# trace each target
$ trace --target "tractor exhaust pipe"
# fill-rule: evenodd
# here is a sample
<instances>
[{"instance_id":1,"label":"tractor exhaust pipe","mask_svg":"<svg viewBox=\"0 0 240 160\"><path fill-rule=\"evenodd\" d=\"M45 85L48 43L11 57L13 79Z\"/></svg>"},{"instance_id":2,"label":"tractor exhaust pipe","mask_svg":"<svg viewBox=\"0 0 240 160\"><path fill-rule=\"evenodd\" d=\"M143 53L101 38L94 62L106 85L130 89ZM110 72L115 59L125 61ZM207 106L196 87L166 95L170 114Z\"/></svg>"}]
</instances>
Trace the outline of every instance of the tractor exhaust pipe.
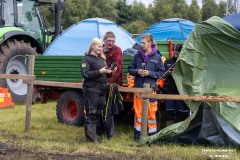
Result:
<instances>
[{"instance_id":1,"label":"tractor exhaust pipe","mask_svg":"<svg viewBox=\"0 0 240 160\"><path fill-rule=\"evenodd\" d=\"M55 31L53 39L54 39L59 35L61 34L61 18L62 12L64 12L66 8L66 6L64 0L55 0Z\"/></svg>"}]
</instances>

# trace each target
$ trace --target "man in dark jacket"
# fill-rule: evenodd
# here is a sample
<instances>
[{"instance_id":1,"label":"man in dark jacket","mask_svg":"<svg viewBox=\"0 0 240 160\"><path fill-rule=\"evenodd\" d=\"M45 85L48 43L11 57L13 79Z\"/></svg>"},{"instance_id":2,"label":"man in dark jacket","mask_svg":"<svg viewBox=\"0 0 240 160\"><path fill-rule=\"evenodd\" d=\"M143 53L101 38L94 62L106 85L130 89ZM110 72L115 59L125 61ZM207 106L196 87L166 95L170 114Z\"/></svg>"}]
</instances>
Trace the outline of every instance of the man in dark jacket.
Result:
<instances>
[{"instance_id":1,"label":"man in dark jacket","mask_svg":"<svg viewBox=\"0 0 240 160\"><path fill-rule=\"evenodd\" d=\"M134 87L143 88L143 84L146 83L150 84L151 88L156 91L157 90L156 83L159 78L163 75L165 71L164 66L162 62L161 57L157 52L157 47L153 42L153 36L150 34L144 34L141 40L142 45L140 50L139 51L134 57L131 62L131 63L128 67L128 71L130 75L135 76L134 85ZM134 111L134 140L138 140L140 136L141 127L142 107L142 99L138 98L137 99L135 94L134 99L134 103L133 107ZM148 131L149 135L154 135L157 131L156 117L157 105L157 100L155 99L150 99L148 117Z\"/></svg>"},{"instance_id":2,"label":"man in dark jacket","mask_svg":"<svg viewBox=\"0 0 240 160\"><path fill-rule=\"evenodd\" d=\"M189 109L183 100L167 100L165 101L166 107L166 124L167 126L172 124L176 122L177 112L181 121L186 119L189 115ZM180 52L182 48L182 44L176 44L173 49L173 57L166 60L164 64L165 68L168 72L168 74L164 77L166 80L164 86L164 90L166 94L179 94L174 80L172 76L174 66L180 54Z\"/></svg>"}]
</instances>

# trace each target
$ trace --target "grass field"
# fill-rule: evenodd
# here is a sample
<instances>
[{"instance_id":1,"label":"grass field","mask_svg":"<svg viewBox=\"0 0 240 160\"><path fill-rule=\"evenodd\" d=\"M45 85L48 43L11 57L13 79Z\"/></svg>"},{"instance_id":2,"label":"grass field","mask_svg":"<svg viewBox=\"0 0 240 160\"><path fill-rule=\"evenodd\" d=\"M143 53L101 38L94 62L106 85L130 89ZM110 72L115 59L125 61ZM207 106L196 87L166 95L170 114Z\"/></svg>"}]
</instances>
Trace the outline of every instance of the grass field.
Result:
<instances>
[{"instance_id":1,"label":"grass field","mask_svg":"<svg viewBox=\"0 0 240 160\"><path fill-rule=\"evenodd\" d=\"M78 159L152 159L177 160L188 159L192 160L211 159L231 159L235 160L240 159L239 150L229 147L217 147L195 146L180 146L172 144L164 145L159 145L155 144L151 145L140 146L137 142L133 141L133 125L116 124L115 133L113 139L108 139L104 137L101 138L101 144L98 145L86 142L83 127L65 125L58 122L56 116L56 101L52 101L45 104L36 104L32 106L31 125L31 129L29 133L24 133L26 110L26 105L17 105L13 108L5 109L0 109L0 159Z\"/></svg>"}]
</instances>

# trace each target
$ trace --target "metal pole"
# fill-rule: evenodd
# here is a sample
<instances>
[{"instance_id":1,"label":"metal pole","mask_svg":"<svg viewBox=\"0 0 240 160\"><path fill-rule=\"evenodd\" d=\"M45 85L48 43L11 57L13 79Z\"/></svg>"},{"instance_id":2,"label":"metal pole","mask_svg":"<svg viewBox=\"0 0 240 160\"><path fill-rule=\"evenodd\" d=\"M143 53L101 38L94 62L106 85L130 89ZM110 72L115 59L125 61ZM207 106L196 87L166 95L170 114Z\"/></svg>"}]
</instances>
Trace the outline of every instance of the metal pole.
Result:
<instances>
[{"instance_id":1,"label":"metal pole","mask_svg":"<svg viewBox=\"0 0 240 160\"><path fill-rule=\"evenodd\" d=\"M61 30L61 20L60 22L61 16L61 0L55 0L55 33L53 39L54 39L60 34Z\"/></svg>"}]
</instances>

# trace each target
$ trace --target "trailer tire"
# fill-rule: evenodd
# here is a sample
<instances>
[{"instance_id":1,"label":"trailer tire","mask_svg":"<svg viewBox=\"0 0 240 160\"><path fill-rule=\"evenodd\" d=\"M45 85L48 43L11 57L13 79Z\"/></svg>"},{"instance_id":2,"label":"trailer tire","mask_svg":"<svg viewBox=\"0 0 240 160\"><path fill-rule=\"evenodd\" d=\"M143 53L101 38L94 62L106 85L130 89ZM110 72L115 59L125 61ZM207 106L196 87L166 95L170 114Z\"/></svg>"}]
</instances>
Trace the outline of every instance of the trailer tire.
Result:
<instances>
[{"instance_id":1,"label":"trailer tire","mask_svg":"<svg viewBox=\"0 0 240 160\"><path fill-rule=\"evenodd\" d=\"M67 124L70 125L83 125L84 121L84 102L83 98L82 93L74 90L68 90L62 93L62 94L57 101L56 112L58 121L61 123Z\"/></svg>"},{"instance_id":2,"label":"trailer tire","mask_svg":"<svg viewBox=\"0 0 240 160\"><path fill-rule=\"evenodd\" d=\"M37 55L36 48L33 48L29 42L20 41L15 39L10 39L0 45L0 73L3 74L27 74L27 68L25 64L26 60L26 55ZM0 79L0 86L5 88L9 88L9 93L10 91L14 103L21 104L26 102L27 92L27 84L23 83L23 79Z\"/></svg>"}]
</instances>

